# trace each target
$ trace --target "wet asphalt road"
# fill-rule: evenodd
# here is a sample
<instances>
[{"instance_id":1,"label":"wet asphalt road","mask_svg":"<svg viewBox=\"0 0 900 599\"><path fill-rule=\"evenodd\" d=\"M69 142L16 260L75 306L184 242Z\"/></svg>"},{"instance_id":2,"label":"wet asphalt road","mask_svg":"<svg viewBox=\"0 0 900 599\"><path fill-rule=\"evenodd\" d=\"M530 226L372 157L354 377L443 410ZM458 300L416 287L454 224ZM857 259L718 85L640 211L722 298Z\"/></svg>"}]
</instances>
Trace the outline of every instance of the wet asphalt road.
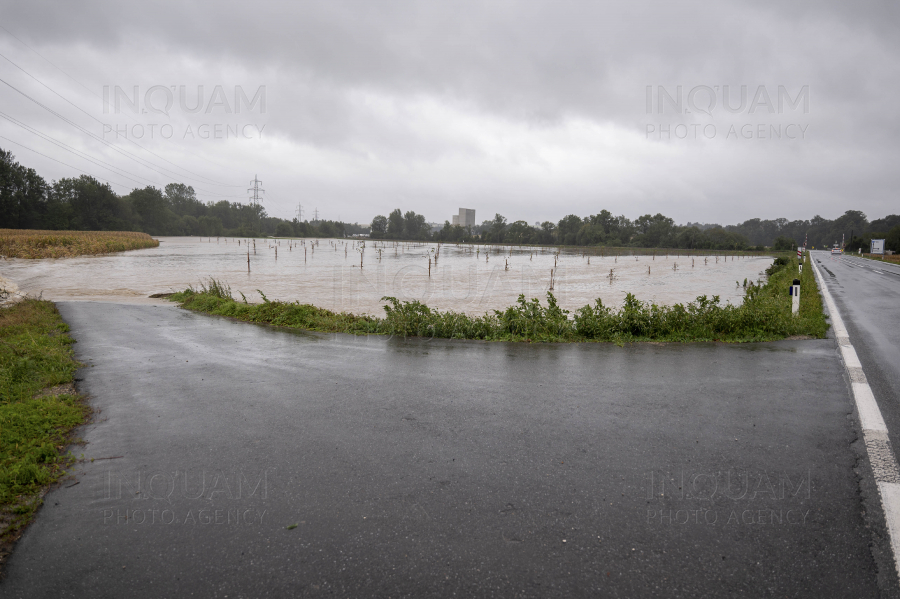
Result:
<instances>
[{"instance_id":1,"label":"wet asphalt road","mask_svg":"<svg viewBox=\"0 0 900 599\"><path fill-rule=\"evenodd\" d=\"M823 277L843 317L851 339L888 428L895 453L900 447L900 359L900 265L878 262L850 255L832 256L829 252L811 252L822 270Z\"/></svg>"},{"instance_id":2,"label":"wet asphalt road","mask_svg":"<svg viewBox=\"0 0 900 599\"><path fill-rule=\"evenodd\" d=\"M388 597L771 597L896 596L897 583L847 384L833 339L750 345L543 345L413 340L303 334L203 316L166 306L59 303L85 367L77 375L96 412L95 423L82 430L84 459L68 482L46 495L45 505L14 551L0 593L4 597L284 597L295 596Z\"/></svg>"}]
</instances>

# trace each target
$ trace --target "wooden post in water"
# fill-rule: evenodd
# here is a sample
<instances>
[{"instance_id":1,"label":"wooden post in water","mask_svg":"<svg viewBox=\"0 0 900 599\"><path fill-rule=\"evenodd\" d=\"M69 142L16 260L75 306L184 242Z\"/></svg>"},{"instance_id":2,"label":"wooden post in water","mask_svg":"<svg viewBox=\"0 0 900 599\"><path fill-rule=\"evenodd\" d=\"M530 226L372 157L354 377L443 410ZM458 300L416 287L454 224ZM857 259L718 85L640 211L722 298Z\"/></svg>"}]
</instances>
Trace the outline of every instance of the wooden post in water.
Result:
<instances>
[{"instance_id":1,"label":"wooden post in water","mask_svg":"<svg viewBox=\"0 0 900 599\"><path fill-rule=\"evenodd\" d=\"M250 253L249 248L248 246L247 255L247 263L248 273L250 273Z\"/></svg>"}]
</instances>

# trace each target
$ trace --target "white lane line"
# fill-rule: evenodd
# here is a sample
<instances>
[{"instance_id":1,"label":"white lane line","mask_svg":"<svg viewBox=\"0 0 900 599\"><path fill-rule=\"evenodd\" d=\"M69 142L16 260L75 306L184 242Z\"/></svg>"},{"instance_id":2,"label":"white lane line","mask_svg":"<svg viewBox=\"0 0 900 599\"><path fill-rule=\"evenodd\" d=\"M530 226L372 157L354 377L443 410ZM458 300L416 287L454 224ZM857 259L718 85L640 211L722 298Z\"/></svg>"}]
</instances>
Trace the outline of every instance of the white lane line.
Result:
<instances>
[{"instance_id":1,"label":"white lane line","mask_svg":"<svg viewBox=\"0 0 900 599\"><path fill-rule=\"evenodd\" d=\"M867 382L860 361L850 341L846 328L818 267L810 255L810 262L813 266L823 296L831 318L831 322L840 350L841 355L851 381L851 388L859 416L867 451L875 480L877 484L893 553L896 571L900 577L900 471L888 437L888 431L870 386Z\"/></svg>"}]
</instances>

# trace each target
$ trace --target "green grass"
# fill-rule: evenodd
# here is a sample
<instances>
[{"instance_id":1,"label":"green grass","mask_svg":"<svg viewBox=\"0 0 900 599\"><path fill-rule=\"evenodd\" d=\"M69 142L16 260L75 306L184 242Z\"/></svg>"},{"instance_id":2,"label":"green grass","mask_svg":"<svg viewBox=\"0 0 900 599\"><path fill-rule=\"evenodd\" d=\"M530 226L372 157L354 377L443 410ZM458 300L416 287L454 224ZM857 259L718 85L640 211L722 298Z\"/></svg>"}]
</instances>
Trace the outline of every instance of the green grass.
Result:
<instances>
[{"instance_id":1,"label":"green grass","mask_svg":"<svg viewBox=\"0 0 900 599\"><path fill-rule=\"evenodd\" d=\"M86 420L89 410L78 396L70 394L36 396L45 388L72 382L78 364L74 359L68 329L52 302L27 299L0 309L0 545L6 545L29 520L39 505L42 489L60 477L69 458L61 453L73 428Z\"/></svg>"},{"instance_id":2,"label":"green grass","mask_svg":"<svg viewBox=\"0 0 900 599\"><path fill-rule=\"evenodd\" d=\"M234 300L228 286L212 278L198 289L191 288L169 297L187 309L247 321L314 331L502 341L565 342L605 341L620 343L642 341L666 341L683 342L706 341L746 342L775 340L793 336L824 337L828 327L808 258L801 282L801 304L798 316L792 316L788 288L797 274L797 257L777 258L768 270L768 280L764 285L746 284L746 300L740 305L723 304L718 296L700 296L693 303L664 306L643 302L628 293L623 308L611 309L599 300L572 313L559 307L554 296L548 292L546 303L520 296L515 306L478 316L435 310L417 301L405 302L385 296L385 317L379 318L334 312L298 302L269 301L260 290L263 304L250 304L242 293L243 302Z\"/></svg>"}]
</instances>

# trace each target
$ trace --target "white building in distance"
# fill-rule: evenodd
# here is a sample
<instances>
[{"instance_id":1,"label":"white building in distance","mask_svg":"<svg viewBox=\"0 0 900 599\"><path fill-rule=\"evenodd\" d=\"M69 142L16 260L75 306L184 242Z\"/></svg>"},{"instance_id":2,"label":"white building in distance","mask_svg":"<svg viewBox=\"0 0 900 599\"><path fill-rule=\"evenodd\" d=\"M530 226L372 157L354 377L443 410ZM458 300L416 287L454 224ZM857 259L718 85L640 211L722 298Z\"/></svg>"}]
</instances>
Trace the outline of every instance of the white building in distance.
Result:
<instances>
[{"instance_id":1,"label":"white building in distance","mask_svg":"<svg viewBox=\"0 0 900 599\"><path fill-rule=\"evenodd\" d=\"M475 226L475 210L471 209L459 208L459 215L453 215L451 224L455 226L457 225L465 227Z\"/></svg>"}]
</instances>

